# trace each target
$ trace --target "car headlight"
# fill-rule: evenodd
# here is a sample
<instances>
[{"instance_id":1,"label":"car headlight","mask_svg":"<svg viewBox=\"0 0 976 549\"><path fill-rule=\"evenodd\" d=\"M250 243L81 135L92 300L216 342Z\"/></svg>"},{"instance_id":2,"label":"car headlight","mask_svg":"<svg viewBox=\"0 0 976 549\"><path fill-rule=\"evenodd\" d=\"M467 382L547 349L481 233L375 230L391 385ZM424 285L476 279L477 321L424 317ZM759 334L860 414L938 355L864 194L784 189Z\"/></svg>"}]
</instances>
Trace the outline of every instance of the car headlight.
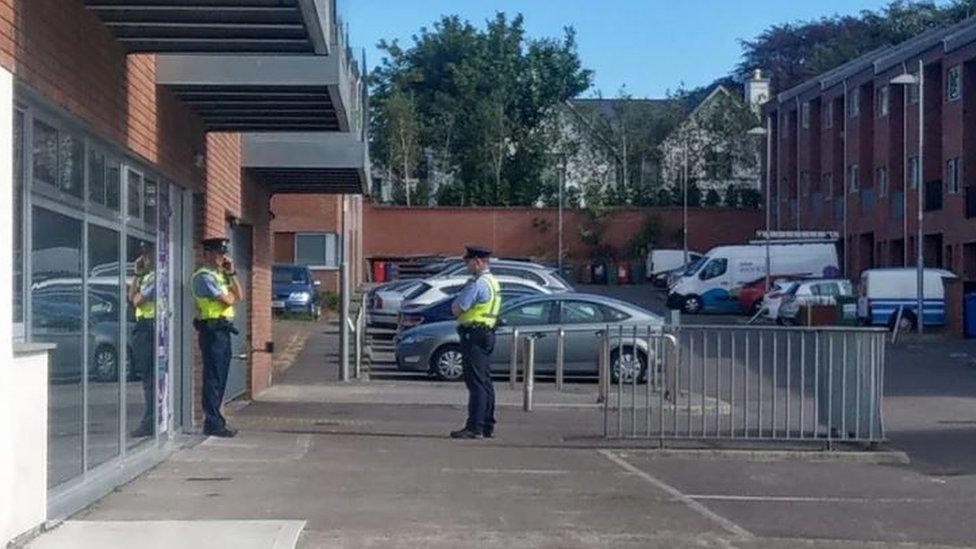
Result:
<instances>
[{"instance_id":1,"label":"car headlight","mask_svg":"<svg viewBox=\"0 0 976 549\"><path fill-rule=\"evenodd\" d=\"M402 338L399 343L403 345L411 345L424 342L433 339L432 336L425 335L421 334L415 334L413 335L408 335Z\"/></svg>"},{"instance_id":2,"label":"car headlight","mask_svg":"<svg viewBox=\"0 0 976 549\"><path fill-rule=\"evenodd\" d=\"M308 302L311 298L311 293L303 291L298 292L292 292L289 296L289 300L293 301L302 302Z\"/></svg>"}]
</instances>

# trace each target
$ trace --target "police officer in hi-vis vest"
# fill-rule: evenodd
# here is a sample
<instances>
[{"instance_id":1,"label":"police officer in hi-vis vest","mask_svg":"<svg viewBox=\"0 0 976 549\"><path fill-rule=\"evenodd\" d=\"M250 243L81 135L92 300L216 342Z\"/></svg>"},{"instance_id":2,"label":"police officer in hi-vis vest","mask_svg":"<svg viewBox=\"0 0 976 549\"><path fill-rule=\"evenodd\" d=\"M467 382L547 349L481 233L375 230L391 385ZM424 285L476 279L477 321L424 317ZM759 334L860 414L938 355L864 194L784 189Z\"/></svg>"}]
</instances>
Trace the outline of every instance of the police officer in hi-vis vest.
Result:
<instances>
[{"instance_id":1,"label":"police officer in hi-vis vest","mask_svg":"<svg viewBox=\"0 0 976 549\"><path fill-rule=\"evenodd\" d=\"M452 312L457 318L463 361L464 380L469 392L468 415L464 428L450 433L450 437L470 439L493 436L495 422L494 413L495 396L490 371L490 359L495 343L495 329L501 305L500 287L498 282L489 271L490 250L482 246L468 246L464 258L472 278L460 292L452 304Z\"/></svg>"},{"instance_id":2,"label":"police officer in hi-vis vest","mask_svg":"<svg viewBox=\"0 0 976 549\"><path fill-rule=\"evenodd\" d=\"M197 330L204 365L202 395L202 406L205 419L203 434L221 437L233 437L237 432L228 426L220 410L222 404L232 353L231 334L238 333L233 324L234 306L244 298L232 260L228 256L228 240L223 238L210 238L202 241L204 262L192 275L191 290L200 313L194 324Z\"/></svg>"},{"instance_id":3,"label":"police officer in hi-vis vest","mask_svg":"<svg viewBox=\"0 0 976 549\"><path fill-rule=\"evenodd\" d=\"M134 263L134 277L128 291L128 300L133 308L136 322L131 334L132 368L140 374L143 389L144 409L140 423L130 434L134 437L145 437L154 435L154 418L155 414L154 383L155 379L154 358L155 323L156 315L156 286L154 264L155 250L151 243L144 242Z\"/></svg>"}]
</instances>

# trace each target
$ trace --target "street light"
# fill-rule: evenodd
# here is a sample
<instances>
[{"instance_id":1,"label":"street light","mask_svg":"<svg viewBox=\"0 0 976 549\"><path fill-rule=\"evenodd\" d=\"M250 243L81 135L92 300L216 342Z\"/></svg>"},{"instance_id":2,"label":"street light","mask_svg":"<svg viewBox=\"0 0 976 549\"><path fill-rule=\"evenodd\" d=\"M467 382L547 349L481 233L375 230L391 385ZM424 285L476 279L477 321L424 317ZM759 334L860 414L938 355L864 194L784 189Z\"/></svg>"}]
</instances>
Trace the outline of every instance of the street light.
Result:
<instances>
[{"instance_id":1,"label":"street light","mask_svg":"<svg viewBox=\"0 0 976 549\"><path fill-rule=\"evenodd\" d=\"M770 252L771 208L771 193L770 189L771 183L771 163L770 159L771 153L771 149L770 130L761 126L757 126L749 130L747 134L761 139L766 137L766 192L765 221L766 229L765 233L766 271L766 278L765 283L766 291L770 290L770 277L771 273ZM767 122L771 127L771 119ZM758 173L757 178L762 177Z\"/></svg>"},{"instance_id":2,"label":"street light","mask_svg":"<svg viewBox=\"0 0 976 549\"><path fill-rule=\"evenodd\" d=\"M924 288L923 279L924 275L923 212L923 178L924 140L924 65L921 58L918 63L918 76L906 73L896 76L890 80L890 84L906 86L906 95L909 86L918 85L918 108L919 118L917 183L917 224L916 247L917 289L917 299L916 322L917 330L919 334L923 333L924 315ZM903 116L908 114L903 112Z\"/></svg>"}]
</instances>

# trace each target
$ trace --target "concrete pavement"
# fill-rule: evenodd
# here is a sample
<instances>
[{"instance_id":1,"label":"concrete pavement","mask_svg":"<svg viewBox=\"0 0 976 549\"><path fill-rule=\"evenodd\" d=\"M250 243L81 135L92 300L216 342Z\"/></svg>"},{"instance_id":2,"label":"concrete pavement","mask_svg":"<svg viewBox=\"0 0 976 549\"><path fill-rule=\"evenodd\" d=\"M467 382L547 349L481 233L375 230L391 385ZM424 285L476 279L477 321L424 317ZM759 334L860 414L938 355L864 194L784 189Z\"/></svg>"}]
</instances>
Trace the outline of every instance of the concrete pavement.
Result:
<instances>
[{"instance_id":1,"label":"concrete pavement","mask_svg":"<svg viewBox=\"0 0 976 549\"><path fill-rule=\"evenodd\" d=\"M975 459L964 442L976 435L966 418L974 414L972 345L962 342L948 344L910 343L889 351L887 427L895 445L907 449L913 463L856 459L797 459L794 453L687 453L630 447L600 439L599 412L587 403L595 392L594 384L571 384L567 395L551 394L544 384L538 384L537 403L551 403L528 415L519 408L517 395L498 382L500 397L498 439L454 442L444 435L463 421L464 386L407 379L344 385L336 384L335 338L320 325L308 325L308 340L273 388L232 416L242 435L232 440L209 439L174 454L172 458L74 518L81 521L305 521L297 547L809 547L971 546L976 538L976 524L971 519L976 497ZM183 547L204 546L187 537Z\"/></svg>"}]
</instances>

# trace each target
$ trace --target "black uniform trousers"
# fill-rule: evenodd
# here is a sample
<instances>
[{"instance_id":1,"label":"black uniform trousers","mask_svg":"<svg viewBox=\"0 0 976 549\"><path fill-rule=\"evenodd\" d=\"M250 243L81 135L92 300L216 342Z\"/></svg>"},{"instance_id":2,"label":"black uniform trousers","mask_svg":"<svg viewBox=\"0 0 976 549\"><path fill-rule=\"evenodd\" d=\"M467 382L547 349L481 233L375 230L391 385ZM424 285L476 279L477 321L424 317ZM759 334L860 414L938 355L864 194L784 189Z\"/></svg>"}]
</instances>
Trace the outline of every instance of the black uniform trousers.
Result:
<instances>
[{"instance_id":1,"label":"black uniform trousers","mask_svg":"<svg viewBox=\"0 0 976 549\"><path fill-rule=\"evenodd\" d=\"M465 427L469 431L482 434L493 434L495 422L494 414L495 396L490 369L490 357L495 345L495 331L485 327L467 327L463 326L458 328L461 344L464 379L469 393L468 416Z\"/></svg>"},{"instance_id":2,"label":"black uniform trousers","mask_svg":"<svg viewBox=\"0 0 976 549\"><path fill-rule=\"evenodd\" d=\"M198 323L198 338L203 360L203 367L202 407L205 419L205 428L220 429L226 425L226 421L220 410L224 396L232 353L231 336L232 325L225 321L206 321Z\"/></svg>"},{"instance_id":3,"label":"black uniform trousers","mask_svg":"<svg viewBox=\"0 0 976 549\"><path fill-rule=\"evenodd\" d=\"M154 362L155 320L148 318L138 319L132 333L131 343L132 351L132 367L140 376L143 390L144 408L140 428L151 433L154 425L155 407L155 396L154 392L155 374Z\"/></svg>"}]
</instances>

